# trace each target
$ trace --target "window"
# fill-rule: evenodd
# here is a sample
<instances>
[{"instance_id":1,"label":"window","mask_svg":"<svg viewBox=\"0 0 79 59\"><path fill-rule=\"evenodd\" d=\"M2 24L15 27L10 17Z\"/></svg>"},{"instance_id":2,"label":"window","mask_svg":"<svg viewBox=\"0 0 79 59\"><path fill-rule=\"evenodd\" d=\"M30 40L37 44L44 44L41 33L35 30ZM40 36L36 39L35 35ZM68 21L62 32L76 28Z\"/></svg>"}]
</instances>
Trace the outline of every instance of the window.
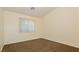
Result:
<instances>
[{"instance_id":1,"label":"window","mask_svg":"<svg viewBox=\"0 0 79 59\"><path fill-rule=\"evenodd\" d=\"M20 32L34 32L35 30L35 24L33 20L31 20L20 18Z\"/></svg>"}]
</instances>

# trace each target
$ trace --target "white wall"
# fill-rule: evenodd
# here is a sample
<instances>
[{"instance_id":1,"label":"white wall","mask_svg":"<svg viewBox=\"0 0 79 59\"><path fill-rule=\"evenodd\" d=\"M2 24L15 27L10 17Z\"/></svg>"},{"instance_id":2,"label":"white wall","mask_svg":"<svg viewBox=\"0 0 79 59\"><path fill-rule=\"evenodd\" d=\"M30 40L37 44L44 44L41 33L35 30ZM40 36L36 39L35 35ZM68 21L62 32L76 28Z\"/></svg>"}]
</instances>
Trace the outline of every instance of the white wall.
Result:
<instances>
[{"instance_id":1,"label":"white wall","mask_svg":"<svg viewBox=\"0 0 79 59\"><path fill-rule=\"evenodd\" d=\"M4 44L3 43L3 12L1 8L0 9L0 52L2 49Z\"/></svg>"},{"instance_id":2,"label":"white wall","mask_svg":"<svg viewBox=\"0 0 79 59\"><path fill-rule=\"evenodd\" d=\"M43 20L44 24L43 22L44 25L43 28L44 26L43 30L44 32L43 37L48 39L54 41L62 43L73 46L78 47L79 47L79 8L57 8L42 19L45 19Z\"/></svg>"},{"instance_id":3,"label":"white wall","mask_svg":"<svg viewBox=\"0 0 79 59\"><path fill-rule=\"evenodd\" d=\"M41 37L40 33L41 35L41 19L36 18L27 16L28 15L24 15L12 12L8 11L4 11L4 43L7 44L14 43L22 41L32 40L33 39L39 38ZM26 18L31 19L33 19L36 23L36 32L30 33L25 33L19 32L19 17L22 17L28 19Z\"/></svg>"}]
</instances>

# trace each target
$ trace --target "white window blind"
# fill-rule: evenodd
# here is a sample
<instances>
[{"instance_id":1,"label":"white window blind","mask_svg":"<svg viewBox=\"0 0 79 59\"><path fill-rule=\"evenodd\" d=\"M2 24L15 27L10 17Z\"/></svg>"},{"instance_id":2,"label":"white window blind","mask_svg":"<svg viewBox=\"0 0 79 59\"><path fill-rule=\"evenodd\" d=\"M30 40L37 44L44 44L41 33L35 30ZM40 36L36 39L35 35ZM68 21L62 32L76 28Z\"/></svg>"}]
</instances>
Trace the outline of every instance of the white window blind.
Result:
<instances>
[{"instance_id":1,"label":"white window blind","mask_svg":"<svg viewBox=\"0 0 79 59\"><path fill-rule=\"evenodd\" d=\"M31 20L20 18L20 32L34 32L35 30L35 22L32 20Z\"/></svg>"}]
</instances>

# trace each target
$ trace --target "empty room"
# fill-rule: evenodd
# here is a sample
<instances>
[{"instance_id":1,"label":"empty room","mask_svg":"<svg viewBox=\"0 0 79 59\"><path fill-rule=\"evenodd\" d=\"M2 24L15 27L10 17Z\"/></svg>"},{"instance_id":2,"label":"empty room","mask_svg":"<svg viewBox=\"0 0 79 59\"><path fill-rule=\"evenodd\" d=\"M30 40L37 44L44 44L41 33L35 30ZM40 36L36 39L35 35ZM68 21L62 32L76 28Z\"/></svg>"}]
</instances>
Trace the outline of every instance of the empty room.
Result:
<instances>
[{"instance_id":1,"label":"empty room","mask_svg":"<svg viewBox=\"0 0 79 59\"><path fill-rule=\"evenodd\" d=\"M0 51L3 52L79 52L79 8L77 7L0 7Z\"/></svg>"}]
</instances>

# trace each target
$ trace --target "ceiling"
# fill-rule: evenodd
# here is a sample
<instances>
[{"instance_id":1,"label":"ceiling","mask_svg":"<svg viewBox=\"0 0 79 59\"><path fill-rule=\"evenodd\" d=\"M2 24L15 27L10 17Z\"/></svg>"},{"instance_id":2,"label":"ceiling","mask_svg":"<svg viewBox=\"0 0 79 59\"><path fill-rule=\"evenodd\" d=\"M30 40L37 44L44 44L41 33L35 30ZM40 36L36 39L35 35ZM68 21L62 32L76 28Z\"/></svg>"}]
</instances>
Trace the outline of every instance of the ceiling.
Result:
<instances>
[{"instance_id":1,"label":"ceiling","mask_svg":"<svg viewBox=\"0 0 79 59\"><path fill-rule=\"evenodd\" d=\"M29 16L36 17L43 17L44 16L56 8L54 7L34 7L34 9L32 8L31 10L31 7L3 7L4 10L12 11L15 12L25 14Z\"/></svg>"}]
</instances>

